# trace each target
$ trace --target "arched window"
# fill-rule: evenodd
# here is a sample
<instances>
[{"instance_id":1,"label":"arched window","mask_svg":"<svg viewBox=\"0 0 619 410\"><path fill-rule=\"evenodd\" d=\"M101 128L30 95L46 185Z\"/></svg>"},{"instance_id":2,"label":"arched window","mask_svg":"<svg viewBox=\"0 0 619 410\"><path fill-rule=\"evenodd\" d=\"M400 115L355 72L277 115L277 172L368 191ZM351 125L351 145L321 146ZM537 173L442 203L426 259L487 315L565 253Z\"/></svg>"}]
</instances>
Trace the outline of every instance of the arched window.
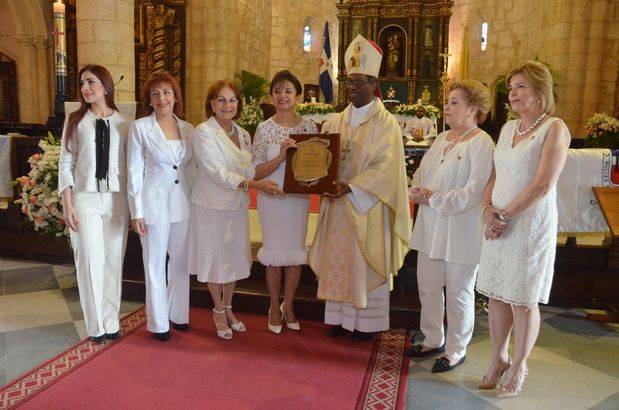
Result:
<instances>
[{"instance_id":1,"label":"arched window","mask_svg":"<svg viewBox=\"0 0 619 410\"><path fill-rule=\"evenodd\" d=\"M481 28L481 51L485 51L487 47L488 33L488 23L484 22L483 22Z\"/></svg>"},{"instance_id":2,"label":"arched window","mask_svg":"<svg viewBox=\"0 0 619 410\"><path fill-rule=\"evenodd\" d=\"M308 24L304 26L303 35L303 48L305 52L310 52L311 48L312 40L312 33L311 28Z\"/></svg>"}]
</instances>

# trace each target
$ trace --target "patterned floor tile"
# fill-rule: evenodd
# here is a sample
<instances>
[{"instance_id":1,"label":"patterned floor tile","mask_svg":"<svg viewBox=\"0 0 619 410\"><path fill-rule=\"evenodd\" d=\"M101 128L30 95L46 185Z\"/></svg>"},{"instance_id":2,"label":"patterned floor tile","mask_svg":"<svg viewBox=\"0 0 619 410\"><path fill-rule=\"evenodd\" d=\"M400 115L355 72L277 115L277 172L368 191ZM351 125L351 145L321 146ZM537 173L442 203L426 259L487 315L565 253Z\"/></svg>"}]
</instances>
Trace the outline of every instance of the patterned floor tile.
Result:
<instances>
[{"instance_id":1,"label":"patterned floor tile","mask_svg":"<svg viewBox=\"0 0 619 410\"><path fill-rule=\"evenodd\" d=\"M79 336L72 321L63 323L9 332L5 332L7 351L7 377L11 380L54 356L80 340Z\"/></svg>"},{"instance_id":2,"label":"patterned floor tile","mask_svg":"<svg viewBox=\"0 0 619 410\"><path fill-rule=\"evenodd\" d=\"M586 317L581 316L572 311L571 311L561 315L556 315L545 320L544 323L564 333L577 335L593 339L604 336L612 336L616 333L609 327L605 324L586 320ZM618 333L615 337L619 337Z\"/></svg>"},{"instance_id":3,"label":"patterned floor tile","mask_svg":"<svg viewBox=\"0 0 619 410\"><path fill-rule=\"evenodd\" d=\"M68 289L72 288L77 287L77 278L75 272L75 267L72 266L54 265L52 267L60 288L63 289Z\"/></svg>"},{"instance_id":4,"label":"patterned floor tile","mask_svg":"<svg viewBox=\"0 0 619 410\"><path fill-rule=\"evenodd\" d=\"M0 327L0 331L11 331L73 321L73 320L63 296L61 290L44 291L1 296L0 299Z\"/></svg>"},{"instance_id":5,"label":"patterned floor tile","mask_svg":"<svg viewBox=\"0 0 619 410\"><path fill-rule=\"evenodd\" d=\"M45 266L50 265L43 262L30 261L20 260L14 260L10 259L0 258L0 271L19 269L23 269L36 267Z\"/></svg>"},{"instance_id":6,"label":"patterned floor tile","mask_svg":"<svg viewBox=\"0 0 619 410\"><path fill-rule=\"evenodd\" d=\"M23 293L50 290L59 288L58 282L54 273L51 265L47 265L24 269L6 270L3 272L4 276L4 295L11 295Z\"/></svg>"},{"instance_id":7,"label":"patterned floor tile","mask_svg":"<svg viewBox=\"0 0 619 410\"><path fill-rule=\"evenodd\" d=\"M591 406L591 410L617 410L619 407L619 392L617 392L592 407Z\"/></svg>"},{"instance_id":8,"label":"patterned floor tile","mask_svg":"<svg viewBox=\"0 0 619 410\"><path fill-rule=\"evenodd\" d=\"M83 313L80 302L78 289L75 287L71 287L73 288L61 289L63 295L68 309L70 313L73 320L75 321L83 319Z\"/></svg>"}]
</instances>

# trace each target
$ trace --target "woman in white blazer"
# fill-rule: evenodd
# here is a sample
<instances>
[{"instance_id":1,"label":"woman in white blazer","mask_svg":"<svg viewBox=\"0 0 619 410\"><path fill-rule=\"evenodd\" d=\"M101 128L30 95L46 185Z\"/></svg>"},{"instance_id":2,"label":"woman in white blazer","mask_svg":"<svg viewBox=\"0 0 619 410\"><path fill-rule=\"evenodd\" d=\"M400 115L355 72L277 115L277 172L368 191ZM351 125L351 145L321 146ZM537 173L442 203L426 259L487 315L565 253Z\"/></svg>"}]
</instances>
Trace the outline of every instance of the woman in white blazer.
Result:
<instances>
[{"instance_id":1,"label":"woman in white blazer","mask_svg":"<svg viewBox=\"0 0 619 410\"><path fill-rule=\"evenodd\" d=\"M160 341L168 341L170 322L176 330L187 330L189 317L189 286L188 259L190 200L190 181L196 165L192 160L192 143L194 130L192 125L177 118L182 115L183 105L179 84L173 76L166 72L157 72L150 76L142 89L142 103L148 115L134 122L130 132L127 151L128 173L128 197L133 229L139 234L142 246L146 286L147 329ZM166 257L169 253L166 275Z\"/></svg>"},{"instance_id":2,"label":"woman in white blazer","mask_svg":"<svg viewBox=\"0 0 619 410\"><path fill-rule=\"evenodd\" d=\"M225 339L232 339L232 331L246 331L244 324L237 319L232 311L232 298L236 281L249 277L251 264L248 205L249 201L248 189L254 188L270 195L283 194L278 185L269 180L254 181L254 170L252 166L251 142L249 134L234 122L242 110L242 102L239 90L228 80L219 80L209 87L205 103L208 120L197 127L194 142L194 157L197 163L198 171L191 197L192 206L189 265L190 273L198 275L198 280L207 283L214 303L213 314L218 336Z\"/></svg>"},{"instance_id":3,"label":"woman in white blazer","mask_svg":"<svg viewBox=\"0 0 619 410\"><path fill-rule=\"evenodd\" d=\"M415 358L444 352L431 369L433 373L449 371L465 360L466 348L472 336L474 324L474 286L480 254L482 234L482 226L480 218L481 204L485 187L491 175L494 145L489 135L478 128L477 124L483 121L490 107L490 99L487 87L477 81L465 80L454 83L451 87L445 110L445 118L450 130L441 133L425 155L413 178L412 198L420 206L411 238L410 248L418 250L417 277L421 307L420 328L425 337L424 343L414 345L405 353ZM444 319L445 299L447 306L448 327L446 333L443 325Z\"/></svg>"},{"instance_id":4,"label":"woman in white blazer","mask_svg":"<svg viewBox=\"0 0 619 410\"><path fill-rule=\"evenodd\" d=\"M114 340L119 337L119 313L121 297L121 279L128 227L129 212L126 195L126 142L130 121L119 113L114 102L114 82L108 70L100 65L86 65L78 73L80 89L80 108L68 116L63 130L59 163L58 190L62 198L64 219L70 230L71 241L74 254L79 293L87 333L94 342L102 343L107 339Z\"/></svg>"}]
</instances>

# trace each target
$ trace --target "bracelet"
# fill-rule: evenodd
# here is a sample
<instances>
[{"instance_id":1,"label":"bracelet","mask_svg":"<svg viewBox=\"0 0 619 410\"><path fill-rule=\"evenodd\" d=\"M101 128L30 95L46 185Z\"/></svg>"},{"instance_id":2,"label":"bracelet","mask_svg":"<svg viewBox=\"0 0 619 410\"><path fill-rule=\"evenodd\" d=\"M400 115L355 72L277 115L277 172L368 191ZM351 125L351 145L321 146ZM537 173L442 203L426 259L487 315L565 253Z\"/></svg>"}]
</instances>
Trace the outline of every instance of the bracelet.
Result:
<instances>
[{"instance_id":1,"label":"bracelet","mask_svg":"<svg viewBox=\"0 0 619 410\"><path fill-rule=\"evenodd\" d=\"M484 211L488 208L492 207L492 205L488 204L483 207L482 208L480 214L480 218L483 220Z\"/></svg>"}]
</instances>

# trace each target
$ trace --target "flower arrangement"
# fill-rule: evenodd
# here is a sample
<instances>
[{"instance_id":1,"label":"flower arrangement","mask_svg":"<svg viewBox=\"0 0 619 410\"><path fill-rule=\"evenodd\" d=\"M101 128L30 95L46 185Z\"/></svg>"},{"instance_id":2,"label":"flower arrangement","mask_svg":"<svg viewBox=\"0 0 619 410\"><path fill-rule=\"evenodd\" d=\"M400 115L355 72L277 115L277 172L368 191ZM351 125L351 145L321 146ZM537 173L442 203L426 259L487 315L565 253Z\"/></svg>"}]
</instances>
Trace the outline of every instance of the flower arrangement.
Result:
<instances>
[{"instance_id":1,"label":"flower arrangement","mask_svg":"<svg viewBox=\"0 0 619 410\"><path fill-rule=\"evenodd\" d=\"M297 104L295 108L296 112L300 115L323 115L335 112L334 108L331 104L318 102L314 103L301 103Z\"/></svg>"},{"instance_id":2,"label":"flower arrangement","mask_svg":"<svg viewBox=\"0 0 619 410\"><path fill-rule=\"evenodd\" d=\"M425 116L432 119L437 119L441 117L441 113L440 109L435 106L431 104L414 104L410 105L406 104L398 104L392 111L393 114L412 116L416 115L416 111L420 106L424 108L426 113Z\"/></svg>"},{"instance_id":3,"label":"flower arrangement","mask_svg":"<svg viewBox=\"0 0 619 410\"><path fill-rule=\"evenodd\" d=\"M240 116L237 121L238 125L239 125L245 129L252 135L255 133L256 129L260 122L264 120L263 112L259 104L259 100L250 96L248 102L243 97L243 107L242 112Z\"/></svg>"},{"instance_id":4,"label":"flower arrangement","mask_svg":"<svg viewBox=\"0 0 619 410\"><path fill-rule=\"evenodd\" d=\"M38 142L43 153L36 153L28 159L31 169L27 176L22 176L12 182L13 186L19 184L21 189L20 196L15 202L21 204L21 210L28 218L28 222L33 224L35 230L45 235L58 237L69 236L69 230L64 221L58 189L58 164L60 153L60 141L55 139L48 131L48 137Z\"/></svg>"},{"instance_id":5,"label":"flower arrangement","mask_svg":"<svg viewBox=\"0 0 619 410\"><path fill-rule=\"evenodd\" d=\"M619 149L619 120L604 113L595 113L592 117L587 120L585 124L585 130L587 134L585 141L585 147Z\"/></svg>"}]
</instances>

